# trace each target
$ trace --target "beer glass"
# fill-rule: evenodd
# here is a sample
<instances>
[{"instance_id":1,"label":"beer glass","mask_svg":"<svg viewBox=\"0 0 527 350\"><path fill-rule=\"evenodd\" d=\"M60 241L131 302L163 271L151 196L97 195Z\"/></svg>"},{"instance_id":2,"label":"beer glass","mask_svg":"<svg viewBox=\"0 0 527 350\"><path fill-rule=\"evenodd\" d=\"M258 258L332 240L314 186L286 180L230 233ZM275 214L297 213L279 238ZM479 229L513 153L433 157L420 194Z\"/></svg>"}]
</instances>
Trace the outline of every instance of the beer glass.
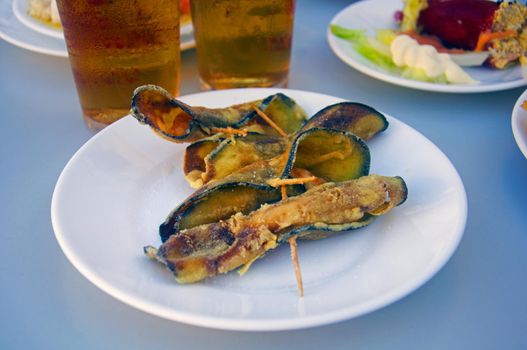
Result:
<instances>
[{"instance_id":1,"label":"beer glass","mask_svg":"<svg viewBox=\"0 0 527 350\"><path fill-rule=\"evenodd\" d=\"M251 87L287 86L293 29L294 9L294 0L191 0L191 13L197 50L198 66L203 89L215 89Z\"/></svg>"},{"instance_id":2,"label":"beer glass","mask_svg":"<svg viewBox=\"0 0 527 350\"><path fill-rule=\"evenodd\" d=\"M58 0L57 4L62 24L72 70L85 121L89 128L96 131L124 116L129 112L132 93L136 87L146 84L160 85L175 96L179 93L180 44L179 39L179 0Z\"/></svg>"}]
</instances>

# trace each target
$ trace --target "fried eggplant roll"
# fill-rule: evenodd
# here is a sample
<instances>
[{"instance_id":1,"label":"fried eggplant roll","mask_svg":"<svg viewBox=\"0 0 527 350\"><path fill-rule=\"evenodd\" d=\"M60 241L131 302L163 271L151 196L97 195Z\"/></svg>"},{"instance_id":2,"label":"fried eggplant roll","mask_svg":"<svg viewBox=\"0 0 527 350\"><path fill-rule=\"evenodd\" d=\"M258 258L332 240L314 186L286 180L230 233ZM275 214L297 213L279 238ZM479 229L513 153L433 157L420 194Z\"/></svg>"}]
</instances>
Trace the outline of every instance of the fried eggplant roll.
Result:
<instances>
[{"instance_id":1,"label":"fried eggplant roll","mask_svg":"<svg viewBox=\"0 0 527 350\"><path fill-rule=\"evenodd\" d=\"M309 235L309 238L322 238L330 234L361 227L370 222L372 218L383 214L405 201L407 194L406 184L402 178L370 175L357 179L339 183L327 183L313 188L302 194L271 205L264 205L257 210L245 215L238 213L226 220L190 228L173 235L158 249L148 246L143 249L148 256L162 263L174 274L176 281L183 283L192 283L248 265L295 234L300 237L311 231L326 231L320 236Z\"/></svg>"},{"instance_id":2,"label":"fried eggplant roll","mask_svg":"<svg viewBox=\"0 0 527 350\"><path fill-rule=\"evenodd\" d=\"M261 100L252 101L223 108L209 108L197 106L191 106L171 97L169 93L161 87L153 85L145 85L136 89L132 97L132 115L141 123L149 125L158 135L171 141L179 143L196 141L223 132L227 128L251 130L270 135L277 135L277 131L258 115L256 108L262 111L282 130L288 134L296 132L305 122L307 116L305 112L294 100L283 94L279 93L267 97Z\"/></svg>"}]
</instances>

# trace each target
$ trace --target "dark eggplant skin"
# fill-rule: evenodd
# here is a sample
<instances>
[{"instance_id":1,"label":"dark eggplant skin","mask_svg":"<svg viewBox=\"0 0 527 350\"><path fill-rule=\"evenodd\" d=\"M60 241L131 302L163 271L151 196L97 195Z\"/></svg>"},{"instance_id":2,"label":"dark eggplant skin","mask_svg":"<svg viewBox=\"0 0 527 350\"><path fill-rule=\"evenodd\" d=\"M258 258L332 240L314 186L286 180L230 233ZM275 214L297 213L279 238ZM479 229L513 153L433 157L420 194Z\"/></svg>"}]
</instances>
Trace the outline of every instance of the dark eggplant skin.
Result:
<instances>
[{"instance_id":1,"label":"dark eggplant skin","mask_svg":"<svg viewBox=\"0 0 527 350\"><path fill-rule=\"evenodd\" d=\"M164 242L172 235L182 230L204 224L229 218L237 212L247 213L256 209L265 203L272 203L280 200L280 190L267 185L247 182L225 182L204 190L192 195L170 213L165 221L160 225L159 230L161 241ZM231 208L230 200L239 194L243 191L244 203ZM221 208L221 213L211 213L208 203L212 202L213 199L215 204L219 204L218 208ZM205 211L199 207L206 205ZM194 219L198 215L200 220ZM185 221L192 221L190 224ZM214 214L218 215L211 217Z\"/></svg>"},{"instance_id":2,"label":"dark eggplant skin","mask_svg":"<svg viewBox=\"0 0 527 350\"><path fill-rule=\"evenodd\" d=\"M132 97L131 110L132 114L140 123L148 125L160 136L174 142L193 142L220 132L215 129L229 127L237 129L244 127L248 128L252 126L265 133L272 135L277 134L256 112L255 107L262 111L282 129L292 133L298 130L305 121L307 116L305 112L294 100L283 94L279 93L260 100L256 100L223 108L209 108L197 106L191 106L171 96L168 92L159 86L151 85L144 85L135 90Z\"/></svg>"},{"instance_id":3,"label":"dark eggplant skin","mask_svg":"<svg viewBox=\"0 0 527 350\"><path fill-rule=\"evenodd\" d=\"M302 132L312 128L327 128L336 130L345 131L352 133L364 140L368 140L377 134L387 129L389 124L386 118L383 114L371 107L360 103L352 102L341 102L323 108L310 118L306 122L298 132Z\"/></svg>"},{"instance_id":4,"label":"dark eggplant skin","mask_svg":"<svg viewBox=\"0 0 527 350\"><path fill-rule=\"evenodd\" d=\"M205 157L217 148L219 144L225 140L225 136L217 134L206 138L201 139L190 144L186 147L184 157L183 170L185 175L187 175L191 172L195 170L201 171L205 171Z\"/></svg>"},{"instance_id":5,"label":"dark eggplant skin","mask_svg":"<svg viewBox=\"0 0 527 350\"><path fill-rule=\"evenodd\" d=\"M309 240L317 240L330 237L342 232L356 230L367 226L373 222L376 218L376 216L366 213L360 220L354 222L342 224L335 224L319 223L303 226L282 232L279 237L278 242L283 243L287 241L292 237L297 236L298 239Z\"/></svg>"}]
</instances>

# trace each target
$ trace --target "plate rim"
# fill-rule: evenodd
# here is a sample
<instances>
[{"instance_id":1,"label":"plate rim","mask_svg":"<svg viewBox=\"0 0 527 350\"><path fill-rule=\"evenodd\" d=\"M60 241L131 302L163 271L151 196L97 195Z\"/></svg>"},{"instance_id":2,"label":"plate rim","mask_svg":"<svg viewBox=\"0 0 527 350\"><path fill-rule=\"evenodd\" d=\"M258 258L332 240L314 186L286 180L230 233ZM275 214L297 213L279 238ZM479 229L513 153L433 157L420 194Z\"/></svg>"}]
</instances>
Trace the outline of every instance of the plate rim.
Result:
<instances>
[{"instance_id":1,"label":"plate rim","mask_svg":"<svg viewBox=\"0 0 527 350\"><path fill-rule=\"evenodd\" d=\"M81 146L68 161L58 178L51 200L51 220L55 236L62 250L70 262L86 279L111 296L141 311L170 320L215 329L245 331L271 331L301 329L329 324L361 316L382 308L403 298L419 288L437 274L440 269L448 262L456 250L464 234L467 220L467 199L465 187L457 170L453 164L440 148L418 131L407 124L388 114L385 114L390 122L400 123L422 137L424 141L435 147L441 157L448 161L455 176L456 186L459 190L458 196L460 200L461 210L457 223L455 239L451 240L441 259L421 276L415 277L401 287L395 288L385 295L370 300L359 307L350 314L349 307L322 315L306 316L299 318L255 320L251 319L216 317L198 315L184 311L180 311L160 306L150 300L143 300L118 289L93 272L76 257L74 251L70 248L62 231L57 206L58 198L69 169L75 164L89 146L110 131L128 122L132 117L128 116L104 129ZM268 93L282 92L286 93L291 92L341 100L344 99L338 97L309 91L290 89L256 88L252 89L240 89L220 90L219 93L229 93L241 95L256 90ZM215 94L219 91L209 91L182 96L178 98L192 98L199 95Z\"/></svg>"},{"instance_id":2,"label":"plate rim","mask_svg":"<svg viewBox=\"0 0 527 350\"><path fill-rule=\"evenodd\" d=\"M21 41L10 36L4 33L0 29L0 38L13 45L14 46L30 51L37 53L43 54L56 57L66 58L68 57L67 53L61 50L57 50L44 47L38 46Z\"/></svg>"},{"instance_id":3,"label":"plate rim","mask_svg":"<svg viewBox=\"0 0 527 350\"><path fill-rule=\"evenodd\" d=\"M527 100L527 89L517 99L513 108L511 118L511 126L514 138L517 145L523 155L527 158L527 136L521 130L519 126L520 120L520 113L523 111L521 106L523 101ZM527 117L523 118L527 121Z\"/></svg>"},{"instance_id":4,"label":"plate rim","mask_svg":"<svg viewBox=\"0 0 527 350\"><path fill-rule=\"evenodd\" d=\"M347 6L338 12L330 21L326 30L326 38L331 49L336 56L342 61L363 74L388 83L413 89L425 91L447 93L480 93L507 90L527 85L527 78L493 84L478 84L472 85L458 84L438 84L418 81L390 75L379 70L376 70L367 66L347 55L339 46L339 42L344 40L338 38L331 33L330 25L335 23L349 11L355 7L362 6L366 3L376 2L383 3L393 3L389 0L362 0Z\"/></svg>"}]
</instances>

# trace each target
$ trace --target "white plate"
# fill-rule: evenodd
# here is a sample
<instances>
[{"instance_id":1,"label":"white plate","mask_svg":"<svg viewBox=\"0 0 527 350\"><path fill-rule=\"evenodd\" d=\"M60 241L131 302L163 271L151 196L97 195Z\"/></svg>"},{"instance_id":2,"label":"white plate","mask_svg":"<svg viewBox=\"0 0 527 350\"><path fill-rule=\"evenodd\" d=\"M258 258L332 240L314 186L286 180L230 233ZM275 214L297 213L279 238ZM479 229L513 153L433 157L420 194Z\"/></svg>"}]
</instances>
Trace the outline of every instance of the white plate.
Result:
<instances>
[{"instance_id":1,"label":"white plate","mask_svg":"<svg viewBox=\"0 0 527 350\"><path fill-rule=\"evenodd\" d=\"M27 14L27 3L23 0L0 0L0 37L10 43L28 50L44 54L55 56L64 57L68 56L67 51L62 32L36 20ZM183 51L191 48L195 46L192 26L190 23L181 27L181 44L180 46Z\"/></svg>"},{"instance_id":2,"label":"white plate","mask_svg":"<svg viewBox=\"0 0 527 350\"><path fill-rule=\"evenodd\" d=\"M89 280L112 296L141 310L172 320L214 328L238 330L278 330L302 328L326 324L358 316L382 307L403 297L427 281L444 265L456 248L464 230L467 212L466 194L461 180L451 162L432 142L410 127L390 116L389 129L369 142L372 158L372 172L391 176L400 175L406 180L409 190L408 201L366 228L320 241L299 243L299 253L306 296L299 299L288 247L284 246L272 251L264 258L254 263L248 273L241 278L234 272L192 285L178 285L168 271L143 255L142 246L160 244L157 228L168 213L192 192L182 175L182 158L185 147L162 139L130 116L108 127L88 141L69 161L56 184L51 207L52 222L58 242L73 265ZM181 97L186 103L214 107L225 106L264 97L277 92L284 92L296 100L311 115L325 106L341 101L336 97L294 90L264 89L214 91Z\"/></svg>"},{"instance_id":3,"label":"white plate","mask_svg":"<svg viewBox=\"0 0 527 350\"><path fill-rule=\"evenodd\" d=\"M513 133L515 139L518 146L527 159L527 111L520 106L527 100L527 89L518 99L513 109L511 121Z\"/></svg>"},{"instance_id":4,"label":"white plate","mask_svg":"<svg viewBox=\"0 0 527 350\"><path fill-rule=\"evenodd\" d=\"M327 37L331 49L341 60L362 73L383 81L398 85L416 89L439 92L462 93L472 93L494 91L509 89L520 86L527 85L527 81L522 74L522 68L518 65L502 70L498 70L485 67L466 67L465 69L470 76L481 83L475 84L436 84L406 79L379 67L363 57L354 50L350 42L336 37L331 33L328 26ZM335 24L352 29L367 29L372 35L376 29L395 29L394 12L403 8L403 1L385 0L365 0L351 5L342 10L331 20L331 24Z\"/></svg>"}]
</instances>

